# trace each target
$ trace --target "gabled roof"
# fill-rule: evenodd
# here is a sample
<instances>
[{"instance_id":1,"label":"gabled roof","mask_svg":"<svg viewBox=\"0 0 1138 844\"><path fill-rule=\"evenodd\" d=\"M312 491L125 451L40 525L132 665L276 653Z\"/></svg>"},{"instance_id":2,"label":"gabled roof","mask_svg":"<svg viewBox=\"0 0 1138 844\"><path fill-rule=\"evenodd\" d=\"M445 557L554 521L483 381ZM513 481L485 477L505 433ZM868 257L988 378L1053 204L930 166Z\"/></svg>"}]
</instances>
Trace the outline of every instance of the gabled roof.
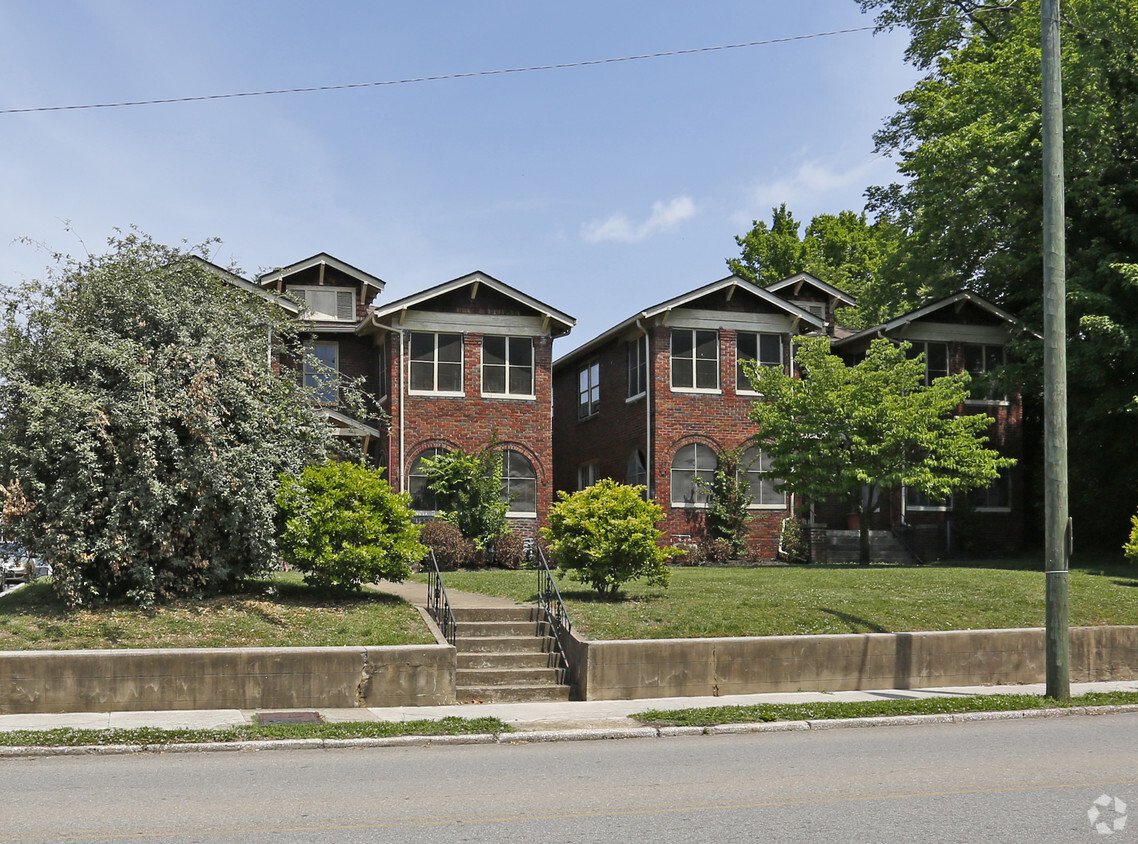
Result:
<instances>
[{"instance_id":1,"label":"gabled roof","mask_svg":"<svg viewBox=\"0 0 1138 844\"><path fill-rule=\"evenodd\" d=\"M785 279L766 286L766 290L784 295L783 293L788 287L792 289L791 295L796 295L803 285L813 286L823 293L846 305L853 306L857 304L856 298L808 273L801 272Z\"/></svg>"},{"instance_id":2,"label":"gabled roof","mask_svg":"<svg viewBox=\"0 0 1138 844\"><path fill-rule=\"evenodd\" d=\"M364 286L364 300L369 301L384 289L386 283L381 279L342 261L327 253L321 252L308 258L261 275L257 280L262 287L269 287L277 284L289 277L305 270L322 265L330 267L359 282ZM368 296L369 289L373 292Z\"/></svg>"},{"instance_id":3,"label":"gabled roof","mask_svg":"<svg viewBox=\"0 0 1138 844\"><path fill-rule=\"evenodd\" d=\"M974 292L962 290L878 325L864 329L849 336L835 341L832 345L836 348L855 345L868 339L885 335L913 322L927 317L949 307L958 308L966 304L976 307L989 314L1005 324L1008 329L1030 333L1038 338L1043 336L1027 327L1021 320Z\"/></svg>"},{"instance_id":4,"label":"gabled roof","mask_svg":"<svg viewBox=\"0 0 1138 844\"><path fill-rule=\"evenodd\" d=\"M642 320L648 320L678 308L685 307L710 294L731 288L741 291L785 312L817 329L824 329L822 320L783 298L736 275L732 275L645 309L553 362L555 368L587 355L613 338L626 332Z\"/></svg>"},{"instance_id":5,"label":"gabled roof","mask_svg":"<svg viewBox=\"0 0 1138 844\"><path fill-rule=\"evenodd\" d=\"M508 285L481 271L475 271L436 286L401 299L392 301L374 309L367 322L379 327L384 319L406 310L423 308L431 301L467 287L473 287L472 298L476 294L478 287L483 285L499 294L515 301L550 321L552 334L556 336L567 334L576 323L576 319Z\"/></svg>"},{"instance_id":6,"label":"gabled roof","mask_svg":"<svg viewBox=\"0 0 1138 844\"><path fill-rule=\"evenodd\" d=\"M294 316L300 315L301 306L292 300L265 289L227 269L196 255L192 255L191 259L202 265L206 269L228 283L237 288L257 296L278 306Z\"/></svg>"}]
</instances>

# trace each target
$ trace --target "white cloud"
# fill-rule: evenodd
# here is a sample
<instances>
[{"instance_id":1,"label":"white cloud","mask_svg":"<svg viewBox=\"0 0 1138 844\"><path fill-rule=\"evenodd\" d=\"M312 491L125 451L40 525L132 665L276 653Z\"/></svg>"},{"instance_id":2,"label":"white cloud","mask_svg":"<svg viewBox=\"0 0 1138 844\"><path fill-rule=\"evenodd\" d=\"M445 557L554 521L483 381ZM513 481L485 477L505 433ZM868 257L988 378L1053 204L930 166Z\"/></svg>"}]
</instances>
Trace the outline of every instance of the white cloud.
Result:
<instances>
[{"instance_id":1,"label":"white cloud","mask_svg":"<svg viewBox=\"0 0 1138 844\"><path fill-rule=\"evenodd\" d=\"M837 169L816 159L802 161L794 170L785 173L770 181L755 184L748 192L745 199L745 207L731 217L737 225L749 226L754 219L768 219L771 209L785 203L799 221L807 222L818 213L835 213L847 209L860 211L864 205L864 190L867 185L887 183L896 179L895 164L891 159L873 156L847 169Z\"/></svg>"},{"instance_id":2,"label":"white cloud","mask_svg":"<svg viewBox=\"0 0 1138 844\"><path fill-rule=\"evenodd\" d=\"M640 223L633 223L625 214L615 214L603 220L590 222L582 226L582 237L587 241L592 243L607 241L630 243L641 242L655 235L673 228L698 213L698 209L691 197L681 196L666 202L655 202L648 218Z\"/></svg>"}]
</instances>

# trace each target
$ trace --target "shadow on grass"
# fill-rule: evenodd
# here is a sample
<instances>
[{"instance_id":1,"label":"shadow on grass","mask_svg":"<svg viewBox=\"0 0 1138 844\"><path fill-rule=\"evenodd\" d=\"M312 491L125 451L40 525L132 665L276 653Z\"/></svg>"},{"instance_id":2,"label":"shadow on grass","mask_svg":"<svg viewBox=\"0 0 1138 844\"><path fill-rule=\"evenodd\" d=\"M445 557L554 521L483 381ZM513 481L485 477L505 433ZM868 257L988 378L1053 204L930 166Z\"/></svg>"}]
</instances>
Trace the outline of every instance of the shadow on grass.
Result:
<instances>
[{"instance_id":1,"label":"shadow on grass","mask_svg":"<svg viewBox=\"0 0 1138 844\"><path fill-rule=\"evenodd\" d=\"M840 611L824 607L819 607L818 611L829 614L843 621L851 626L851 632L859 633L867 630L871 632L884 633L892 632L891 631L869 620Z\"/></svg>"}]
</instances>

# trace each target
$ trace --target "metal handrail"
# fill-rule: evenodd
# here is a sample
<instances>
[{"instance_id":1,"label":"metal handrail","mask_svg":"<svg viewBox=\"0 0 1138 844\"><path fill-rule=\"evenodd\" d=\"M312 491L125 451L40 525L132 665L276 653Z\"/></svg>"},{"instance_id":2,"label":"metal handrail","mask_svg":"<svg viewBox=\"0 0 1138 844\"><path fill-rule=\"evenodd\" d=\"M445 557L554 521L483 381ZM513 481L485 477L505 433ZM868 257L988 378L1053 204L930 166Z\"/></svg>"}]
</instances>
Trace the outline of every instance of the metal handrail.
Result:
<instances>
[{"instance_id":1,"label":"metal handrail","mask_svg":"<svg viewBox=\"0 0 1138 844\"><path fill-rule=\"evenodd\" d=\"M445 638L451 645L455 644L457 629L457 622L449 601L438 564L433 550L429 550L428 554L424 561L429 560L430 565L427 569L428 579L428 594L427 603L428 611L437 623Z\"/></svg>"},{"instance_id":2,"label":"metal handrail","mask_svg":"<svg viewBox=\"0 0 1138 844\"><path fill-rule=\"evenodd\" d=\"M917 565L925 565L924 561L917 553L909 540L908 533L908 526L904 525L900 528L890 527L890 533L894 536Z\"/></svg>"},{"instance_id":3,"label":"metal handrail","mask_svg":"<svg viewBox=\"0 0 1138 844\"><path fill-rule=\"evenodd\" d=\"M538 579L538 599L546 620L553 631L555 643L566 672L569 672L570 664L561 640L561 635L571 633L572 623L564 604L553 576L540 545L535 545Z\"/></svg>"}]
</instances>

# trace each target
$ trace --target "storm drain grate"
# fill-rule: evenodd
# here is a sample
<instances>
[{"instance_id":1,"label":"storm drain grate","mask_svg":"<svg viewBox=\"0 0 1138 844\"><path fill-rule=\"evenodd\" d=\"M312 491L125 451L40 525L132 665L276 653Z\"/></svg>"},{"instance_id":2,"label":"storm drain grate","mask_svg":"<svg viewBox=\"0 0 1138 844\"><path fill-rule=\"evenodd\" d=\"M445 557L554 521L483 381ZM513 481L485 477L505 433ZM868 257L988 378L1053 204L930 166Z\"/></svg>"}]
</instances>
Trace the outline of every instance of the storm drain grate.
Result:
<instances>
[{"instance_id":1,"label":"storm drain grate","mask_svg":"<svg viewBox=\"0 0 1138 844\"><path fill-rule=\"evenodd\" d=\"M259 712L256 715L257 724L261 725L288 724L321 724L323 720L319 713L314 711L289 710L291 711Z\"/></svg>"}]
</instances>

